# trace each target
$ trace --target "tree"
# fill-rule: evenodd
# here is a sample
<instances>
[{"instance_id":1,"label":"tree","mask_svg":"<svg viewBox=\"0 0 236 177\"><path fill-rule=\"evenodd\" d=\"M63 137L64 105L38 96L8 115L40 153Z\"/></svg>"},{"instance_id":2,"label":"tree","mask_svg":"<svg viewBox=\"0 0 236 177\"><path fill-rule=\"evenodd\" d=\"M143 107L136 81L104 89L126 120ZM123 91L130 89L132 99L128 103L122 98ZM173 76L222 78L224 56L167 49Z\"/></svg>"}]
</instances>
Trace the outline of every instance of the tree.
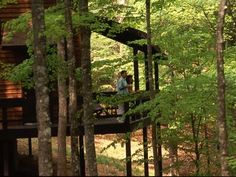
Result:
<instances>
[{"instance_id":1,"label":"tree","mask_svg":"<svg viewBox=\"0 0 236 177\"><path fill-rule=\"evenodd\" d=\"M66 89L67 91L66 82L66 78L63 66L65 66L65 43L64 39L60 39L57 44L58 58L60 64L58 70L58 103L59 101L58 108L58 148L57 167L57 176L66 176L66 167L67 163L66 158L66 140L67 120L67 102Z\"/></svg>"},{"instance_id":2,"label":"tree","mask_svg":"<svg viewBox=\"0 0 236 177\"><path fill-rule=\"evenodd\" d=\"M93 110L92 89L91 64L90 47L90 40L91 32L88 25L86 21L84 21L86 23L82 23L79 30L80 34L81 53L82 75L82 83L83 105L83 119L85 136L86 158L88 169L88 176L97 176L98 174L97 170L96 155L95 149L94 134L94 123ZM79 5L79 9L80 17L83 21L88 16L88 0L81 0Z\"/></svg>"},{"instance_id":3,"label":"tree","mask_svg":"<svg viewBox=\"0 0 236 177\"><path fill-rule=\"evenodd\" d=\"M67 91L66 79L65 66L65 41L64 37L60 37L62 38L58 39L57 46L57 53L59 62L58 69L58 103L58 131L58 147L57 166L57 176L66 176L66 167L67 163L66 158L66 140L67 120Z\"/></svg>"},{"instance_id":4,"label":"tree","mask_svg":"<svg viewBox=\"0 0 236 177\"><path fill-rule=\"evenodd\" d=\"M44 8L42 0L33 0L32 3L32 17L33 31L33 35L34 43L33 41L34 49L34 64L33 69L35 85L36 101L36 114L38 125L38 154L39 176L52 176L53 173L52 160L51 133L50 121L49 116L49 106L48 81L47 77L46 58L46 37L44 33L45 29L44 14Z\"/></svg>"},{"instance_id":5,"label":"tree","mask_svg":"<svg viewBox=\"0 0 236 177\"><path fill-rule=\"evenodd\" d=\"M226 7L227 0L221 0L220 2L218 14L217 28L216 35L216 42L217 70L218 100L218 129L220 158L221 166L221 175L224 176L229 176L228 165L227 161L228 153L228 149L227 151L228 146L226 122L226 116L225 95L225 85L224 64L224 58L223 54L224 48L224 40L223 36L224 26L224 22Z\"/></svg>"},{"instance_id":6,"label":"tree","mask_svg":"<svg viewBox=\"0 0 236 177\"><path fill-rule=\"evenodd\" d=\"M148 76L150 95L150 100L154 99L155 97L153 77L153 67L152 62L153 64L152 55L152 46L151 37L152 39L151 33L150 10L150 0L146 0L146 14L147 32L147 51L148 69ZM158 142L159 138L158 139L156 138L161 136L156 134L158 133L159 134L161 133L159 123L157 127L155 120L152 125L152 144L153 150L154 164L155 176L162 176L162 171L161 162L162 164L161 158L163 157L158 157L161 155L161 151L160 142ZM157 130L158 128L158 132Z\"/></svg>"},{"instance_id":7,"label":"tree","mask_svg":"<svg viewBox=\"0 0 236 177\"><path fill-rule=\"evenodd\" d=\"M78 142L78 138L77 134L78 130L78 124L79 122L76 116L77 114L77 93L76 89L77 87L75 75L76 64L76 60L74 50L73 30L72 25L71 4L71 0L64 0L65 8L65 17L66 29L68 33L67 38L67 52L68 64L69 84L69 90L68 88L69 96L69 108L68 106L69 112L69 118L71 125L70 129L71 139L71 162L72 172L73 176L78 176L80 173L80 163L79 159Z\"/></svg>"}]
</instances>

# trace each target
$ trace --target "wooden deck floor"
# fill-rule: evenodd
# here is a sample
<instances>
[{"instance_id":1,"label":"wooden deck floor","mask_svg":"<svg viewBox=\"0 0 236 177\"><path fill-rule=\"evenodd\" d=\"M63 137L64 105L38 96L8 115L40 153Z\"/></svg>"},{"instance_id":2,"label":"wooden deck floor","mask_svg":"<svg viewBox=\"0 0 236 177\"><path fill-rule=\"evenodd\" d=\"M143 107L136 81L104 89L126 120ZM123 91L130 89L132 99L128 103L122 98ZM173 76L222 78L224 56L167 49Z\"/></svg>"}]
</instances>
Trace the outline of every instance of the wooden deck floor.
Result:
<instances>
[{"instance_id":1,"label":"wooden deck floor","mask_svg":"<svg viewBox=\"0 0 236 177\"><path fill-rule=\"evenodd\" d=\"M117 117L115 118L97 119L95 122L95 134L107 134L124 133L133 131L133 130L142 128L147 126L150 125L150 121L151 122L149 118L144 118L131 122L124 121L121 117ZM35 123L31 124L8 125L7 129L3 129L1 123L0 126L0 139L7 139L20 138L37 137L37 125L38 124ZM54 123L54 124L51 125L52 131L52 136L57 136L57 131L58 125ZM84 129L83 125L80 125L79 128L78 135L83 135L84 133ZM67 126L67 133L69 136L70 125L69 123Z\"/></svg>"}]
</instances>

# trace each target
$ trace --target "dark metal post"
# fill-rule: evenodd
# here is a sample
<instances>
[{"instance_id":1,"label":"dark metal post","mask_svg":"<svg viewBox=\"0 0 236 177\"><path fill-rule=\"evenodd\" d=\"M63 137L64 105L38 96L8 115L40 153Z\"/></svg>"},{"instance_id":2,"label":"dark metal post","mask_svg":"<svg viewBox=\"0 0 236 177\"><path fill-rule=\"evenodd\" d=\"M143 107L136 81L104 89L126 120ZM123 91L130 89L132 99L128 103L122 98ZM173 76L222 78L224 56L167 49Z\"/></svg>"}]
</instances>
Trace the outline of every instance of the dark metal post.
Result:
<instances>
[{"instance_id":1,"label":"dark metal post","mask_svg":"<svg viewBox=\"0 0 236 177\"><path fill-rule=\"evenodd\" d=\"M126 168L127 176L132 176L132 170L131 155L131 139L130 138L132 137L128 137L126 141Z\"/></svg>"},{"instance_id":2,"label":"dark metal post","mask_svg":"<svg viewBox=\"0 0 236 177\"><path fill-rule=\"evenodd\" d=\"M134 79L135 87L135 91L138 91L139 89L139 68L137 56L136 56L138 51L135 49L133 49L134 61L133 59L134 69Z\"/></svg>"},{"instance_id":3,"label":"dark metal post","mask_svg":"<svg viewBox=\"0 0 236 177\"><path fill-rule=\"evenodd\" d=\"M163 176L162 160L162 152L161 137L161 126L159 122L157 124L157 146L158 160L157 164L158 162L158 167L160 175L161 176Z\"/></svg>"},{"instance_id":4,"label":"dark metal post","mask_svg":"<svg viewBox=\"0 0 236 177\"><path fill-rule=\"evenodd\" d=\"M130 129L130 116L126 116L125 118L125 122L124 122L128 132ZM124 102L124 108L125 114L129 109L129 102Z\"/></svg>"},{"instance_id":5,"label":"dark metal post","mask_svg":"<svg viewBox=\"0 0 236 177\"><path fill-rule=\"evenodd\" d=\"M8 144L8 143L6 140L3 145L3 175L5 176L9 176L10 174L9 175L10 170L9 163L9 154L8 147L9 149Z\"/></svg>"},{"instance_id":6,"label":"dark metal post","mask_svg":"<svg viewBox=\"0 0 236 177\"><path fill-rule=\"evenodd\" d=\"M161 176L163 175L162 162L162 152L161 137L161 126L159 122L157 124L157 146L158 160L157 164L158 162L158 167L160 175ZM155 76L155 88L159 93L159 70L157 61L155 61L154 64L155 74L154 72Z\"/></svg>"},{"instance_id":7,"label":"dark metal post","mask_svg":"<svg viewBox=\"0 0 236 177\"><path fill-rule=\"evenodd\" d=\"M17 139L15 139L11 141L11 146L10 144L11 148L10 149L11 153L9 154L10 158L10 162L11 172L10 170L11 174L9 175L16 174L16 169L17 171L19 163L18 160L17 145Z\"/></svg>"},{"instance_id":8,"label":"dark metal post","mask_svg":"<svg viewBox=\"0 0 236 177\"><path fill-rule=\"evenodd\" d=\"M84 148L83 135L79 135L79 143L80 157L80 166L81 176L85 176L86 175L85 172L85 163L84 152Z\"/></svg>"},{"instance_id":9,"label":"dark metal post","mask_svg":"<svg viewBox=\"0 0 236 177\"><path fill-rule=\"evenodd\" d=\"M145 59L144 57L145 63L145 75L146 87L147 92L149 89L149 84L148 71L148 66L147 55L145 52Z\"/></svg>"},{"instance_id":10,"label":"dark metal post","mask_svg":"<svg viewBox=\"0 0 236 177\"><path fill-rule=\"evenodd\" d=\"M148 149L147 134L147 127L146 127L144 128L143 129L143 142L144 156L144 176L149 176L149 172L148 161Z\"/></svg>"},{"instance_id":11,"label":"dark metal post","mask_svg":"<svg viewBox=\"0 0 236 177\"><path fill-rule=\"evenodd\" d=\"M158 92L159 90L159 69L157 61L154 61L154 68L155 82L155 88Z\"/></svg>"},{"instance_id":12,"label":"dark metal post","mask_svg":"<svg viewBox=\"0 0 236 177\"><path fill-rule=\"evenodd\" d=\"M5 107L2 107L2 118L3 120L2 125L3 129L7 129L7 107L3 106Z\"/></svg>"},{"instance_id":13,"label":"dark metal post","mask_svg":"<svg viewBox=\"0 0 236 177\"><path fill-rule=\"evenodd\" d=\"M28 138L28 146L29 154L28 154L31 158L32 156L32 143L31 138Z\"/></svg>"}]
</instances>

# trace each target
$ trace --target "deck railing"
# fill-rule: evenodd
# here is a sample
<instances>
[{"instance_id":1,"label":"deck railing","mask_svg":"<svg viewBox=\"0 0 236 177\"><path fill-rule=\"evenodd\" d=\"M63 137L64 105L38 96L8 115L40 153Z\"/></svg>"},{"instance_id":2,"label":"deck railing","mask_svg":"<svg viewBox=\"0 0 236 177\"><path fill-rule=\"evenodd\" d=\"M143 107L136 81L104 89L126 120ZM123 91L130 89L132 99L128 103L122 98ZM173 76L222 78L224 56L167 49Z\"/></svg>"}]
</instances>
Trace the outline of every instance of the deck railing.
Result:
<instances>
[{"instance_id":1,"label":"deck railing","mask_svg":"<svg viewBox=\"0 0 236 177\"><path fill-rule=\"evenodd\" d=\"M36 117L35 112L36 114L35 107L35 100L34 98L30 98L30 100L26 98L6 98L4 99L0 99L0 109L2 120L1 118L0 122L2 122L2 127L3 129L7 129L8 125L13 122L17 122L21 124L27 123L28 119L32 123L36 122ZM117 93L115 92L103 92L98 94L94 94L94 116L98 119L107 119L120 117L122 120L122 115L117 113L118 107L118 105L100 103L96 98L98 95L108 97L108 98L113 96ZM123 122L129 124L133 122L137 121L145 117L146 117L145 113L135 113L124 117ZM131 109L148 100L149 99L138 98L140 99L138 99L122 103L124 104L125 112L126 112ZM51 119L58 119L57 116L57 107L55 110L55 107L59 106L55 103L58 101L53 101L55 102L51 102L50 109L50 115ZM58 120L50 120L54 123L58 122L56 121ZM14 112L15 111L10 109L18 109L18 110ZM53 99L59 99L55 97L54 97ZM11 110L11 114L9 114L10 110ZM22 113L20 115L19 112L20 112Z\"/></svg>"},{"instance_id":2,"label":"deck railing","mask_svg":"<svg viewBox=\"0 0 236 177\"><path fill-rule=\"evenodd\" d=\"M139 98L135 99L131 99L131 101L125 101L119 104L119 105L117 104L111 103L113 104L106 104L102 103L102 106L98 105L100 104L98 101L95 107L96 117L100 119L103 118L111 118L124 116L119 114L118 113L118 107L123 104L124 106L124 113L128 112L130 109L134 109L137 106L149 100L149 98L145 96L140 96L142 94L138 93L139 95ZM131 123L139 120L143 118L147 117L147 113L143 112L141 113L134 113L130 115L125 116L124 121L127 123ZM95 94L94 93L94 98L99 95L99 96L108 97L114 97L116 94L116 92L101 92L103 93ZM135 95L136 93L131 94L133 95L127 95L127 97L131 96L131 97Z\"/></svg>"}]
</instances>

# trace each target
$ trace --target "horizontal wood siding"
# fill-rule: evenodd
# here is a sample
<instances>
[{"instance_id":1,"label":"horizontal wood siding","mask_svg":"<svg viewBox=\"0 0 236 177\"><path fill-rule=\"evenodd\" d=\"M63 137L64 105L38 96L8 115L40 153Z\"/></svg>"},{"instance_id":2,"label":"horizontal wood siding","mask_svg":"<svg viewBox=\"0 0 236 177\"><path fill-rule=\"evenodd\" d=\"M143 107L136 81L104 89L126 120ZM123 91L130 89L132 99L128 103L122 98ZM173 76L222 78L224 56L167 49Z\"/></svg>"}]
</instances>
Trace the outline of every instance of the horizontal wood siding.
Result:
<instances>
[{"instance_id":1,"label":"horizontal wood siding","mask_svg":"<svg viewBox=\"0 0 236 177\"><path fill-rule=\"evenodd\" d=\"M23 13L27 12L31 10L31 1L33 0L18 0L16 4L8 4L7 7L0 9L0 20L2 21L6 21L11 19L16 18ZM45 0L45 7L48 7L53 5L54 3L55 5L55 0Z\"/></svg>"},{"instance_id":2,"label":"horizontal wood siding","mask_svg":"<svg viewBox=\"0 0 236 177\"><path fill-rule=\"evenodd\" d=\"M27 50L26 47L16 48L6 48L8 49L2 48L0 45L0 61L9 64L17 64L21 63L24 59L28 58ZM23 93L21 85L15 83L10 81L2 80L1 78L0 83L0 99L21 98L23 97ZM9 125L13 125L17 124L22 123L23 116L23 112L22 107L12 107L7 110L7 118ZM0 122L2 122L2 110L0 107Z\"/></svg>"},{"instance_id":3,"label":"horizontal wood siding","mask_svg":"<svg viewBox=\"0 0 236 177\"><path fill-rule=\"evenodd\" d=\"M0 99L11 98L22 98L22 91L21 86L14 83L10 81L5 81L1 80L0 83ZM9 121L9 125L12 125L18 122L18 123L21 122L23 113L22 108L23 107L12 107L7 109L7 120ZM2 112L3 112L2 108L0 108L0 121L2 121Z\"/></svg>"},{"instance_id":4,"label":"horizontal wood siding","mask_svg":"<svg viewBox=\"0 0 236 177\"><path fill-rule=\"evenodd\" d=\"M31 115L31 117L27 117L23 121L32 122L30 118L35 119L32 114L35 116L35 101L32 95L32 99L25 95L23 93L21 86L9 81L0 80L0 99L9 98L19 98L26 97L29 101L28 105L26 109L27 115ZM28 58L27 51L26 47L15 44L7 45L4 43L0 43L0 62L8 63L13 64L20 64L23 60ZM3 22L16 18L20 15L31 10L31 4L32 0L16 0L19 2L16 4L9 4L4 8L0 9L0 21ZM14 107L7 110L7 114L9 122L9 125L17 123L17 121L22 123L23 113L22 107ZM56 96L51 94L50 99L50 108L51 118L52 122L57 122L58 106L58 101ZM56 0L44 0L45 9L46 8L55 4ZM76 49L77 58L79 58L79 47L77 44ZM2 120L2 110L0 107L0 123ZM13 37L12 41L16 41L17 37ZM78 38L76 38L75 41L78 45Z\"/></svg>"},{"instance_id":5,"label":"horizontal wood siding","mask_svg":"<svg viewBox=\"0 0 236 177\"><path fill-rule=\"evenodd\" d=\"M22 90L21 86L14 83L10 81L2 81L4 80L0 81L0 99L9 98L22 98Z\"/></svg>"}]
</instances>

